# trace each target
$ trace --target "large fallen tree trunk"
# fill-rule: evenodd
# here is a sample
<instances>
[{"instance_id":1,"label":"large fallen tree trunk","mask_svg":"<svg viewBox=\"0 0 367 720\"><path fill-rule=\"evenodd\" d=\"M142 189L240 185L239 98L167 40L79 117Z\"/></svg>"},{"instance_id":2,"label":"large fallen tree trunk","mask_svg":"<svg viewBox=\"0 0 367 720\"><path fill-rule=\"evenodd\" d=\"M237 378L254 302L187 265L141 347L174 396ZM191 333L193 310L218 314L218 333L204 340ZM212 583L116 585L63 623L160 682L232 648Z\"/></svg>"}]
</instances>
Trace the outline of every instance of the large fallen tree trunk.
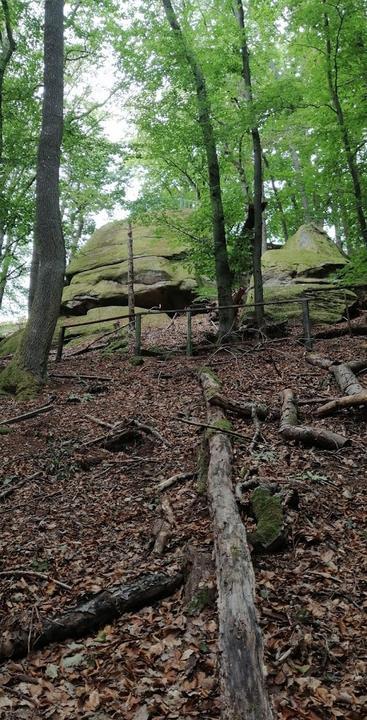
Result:
<instances>
[{"instance_id":1,"label":"large fallen tree trunk","mask_svg":"<svg viewBox=\"0 0 367 720\"><path fill-rule=\"evenodd\" d=\"M135 611L156 601L171 595L183 582L183 574L179 573L171 577L161 574L150 574L144 575L127 584L114 587L100 592L83 602L51 620L47 621L40 629L36 627L34 638L30 636L29 629L20 630L12 637L0 638L0 662L10 658L18 658L26 656L29 651L41 648L54 642L59 642L69 638L79 638L103 626L127 612Z\"/></svg>"},{"instance_id":2,"label":"large fallen tree trunk","mask_svg":"<svg viewBox=\"0 0 367 720\"><path fill-rule=\"evenodd\" d=\"M232 455L230 439L227 434L220 432L220 425L227 421L222 409L210 403L214 394L220 394L220 383L210 370L204 369L199 373L207 405L208 424L219 427L217 431L211 431L208 437L210 456L208 471L208 493L213 521L218 597L219 633L219 643L221 654L221 688L223 705L222 718L226 720L271 720L272 714L265 683L262 636L258 625L255 604L255 579L245 530L239 514L233 491L231 464Z\"/></svg>"},{"instance_id":3,"label":"large fallen tree trunk","mask_svg":"<svg viewBox=\"0 0 367 720\"><path fill-rule=\"evenodd\" d=\"M351 443L344 436L334 433L323 428L318 428L311 426L298 425L298 416L296 399L292 389L287 388L282 392L282 406L280 427L279 431L283 438L300 442L305 445L313 445L322 449L337 450Z\"/></svg>"}]
</instances>

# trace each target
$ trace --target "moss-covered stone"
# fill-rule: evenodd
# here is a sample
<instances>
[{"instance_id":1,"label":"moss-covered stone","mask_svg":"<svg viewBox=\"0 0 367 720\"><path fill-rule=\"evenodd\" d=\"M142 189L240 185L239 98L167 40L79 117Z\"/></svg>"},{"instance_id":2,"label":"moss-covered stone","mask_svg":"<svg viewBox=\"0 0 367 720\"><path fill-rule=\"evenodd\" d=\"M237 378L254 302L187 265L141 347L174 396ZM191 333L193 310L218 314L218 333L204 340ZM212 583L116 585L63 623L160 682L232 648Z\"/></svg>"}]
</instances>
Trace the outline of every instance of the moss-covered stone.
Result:
<instances>
[{"instance_id":1,"label":"moss-covered stone","mask_svg":"<svg viewBox=\"0 0 367 720\"><path fill-rule=\"evenodd\" d=\"M13 358L6 367L0 374L0 394L16 394L17 398L21 400L27 400L36 397L43 383L31 373L21 367L16 353Z\"/></svg>"},{"instance_id":2,"label":"moss-covered stone","mask_svg":"<svg viewBox=\"0 0 367 720\"><path fill-rule=\"evenodd\" d=\"M260 486L253 491L251 498L251 502L254 514L257 521L256 533L248 533L248 538L255 550L271 551L278 549L284 545L285 539L283 528L283 514L281 500L277 495L273 495L268 487Z\"/></svg>"},{"instance_id":3,"label":"moss-covered stone","mask_svg":"<svg viewBox=\"0 0 367 720\"><path fill-rule=\"evenodd\" d=\"M0 357L4 357L8 355L11 355L15 353L19 345L23 333L23 329L18 330L1 341L0 342Z\"/></svg>"},{"instance_id":4,"label":"moss-covered stone","mask_svg":"<svg viewBox=\"0 0 367 720\"><path fill-rule=\"evenodd\" d=\"M135 367L140 366L144 364L144 360L143 357L139 356L132 356L129 361L131 365Z\"/></svg>"},{"instance_id":5,"label":"moss-covered stone","mask_svg":"<svg viewBox=\"0 0 367 720\"><path fill-rule=\"evenodd\" d=\"M0 435L5 435L10 433L11 432L10 428L9 428L5 426L0 426Z\"/></svg>"},{"instance_id":6,"label":"moss-covered stone","mask_svg":"<svg viewBox=\"0 0 367 720\"><path fill-rule=\"evenodd\" d=\"M311 223L301 227L294 236L289 239L282 248L265 252L262 259L264 290L264 299L269 302L280 301L287 301L315 294L316 300L312 300L309 305L311 322L332 323L339 321L345 314L345 291L333 286L333 274L348 263L348 259L322 230ZM288 302L282 305L267 305L265 309L267 317L277 322L292 318L302 318L302 307L300 303ZM246 301L247 305L254 303L254 287L250 287ZM346 296L350 307L357 299L353 292L347 291ZM254 310L249 308L244 314L244 318L252 316Z\"/></svg>"},{"instance_id":7,"label":"moss-covered stone","mask_svg":"<svg viewBox=\"0 0 367 720\"><path fill-rule=\"evenodd\" d=\"M66 310L80 312L94 306L110 304L127 304L128 256L127 239L128 227L126 221L110 223L99 229L72 260L66 271L71 283L64 289L62 304ZM152 226L134 225L133 230L134 264L134 290L137 304L147 308L159 305L164 308L171 309L182 307L193 299L198 283L187 267L188 249L179 237L179 233L166 227L162 229Z\"/></svg>"}]
</instances>

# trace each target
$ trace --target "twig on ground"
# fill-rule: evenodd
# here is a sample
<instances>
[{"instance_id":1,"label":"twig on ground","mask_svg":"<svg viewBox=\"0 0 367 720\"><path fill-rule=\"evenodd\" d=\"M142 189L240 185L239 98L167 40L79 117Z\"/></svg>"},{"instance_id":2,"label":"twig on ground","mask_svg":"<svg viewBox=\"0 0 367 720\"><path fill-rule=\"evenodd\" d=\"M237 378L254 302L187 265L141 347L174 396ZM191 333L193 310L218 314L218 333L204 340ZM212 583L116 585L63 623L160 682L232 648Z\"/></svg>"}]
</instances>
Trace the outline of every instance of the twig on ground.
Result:
<instances>
[{"instance_id":1,"label":"twig on ground","mask_svg":"<svg viewBox=\"0 0 367 720\"><path fill-rule=\"evenodd\" d=\"M0 501L8 497L28 482L29 482L42 474L43 471L39 471L27 477L3 491L0 495Z\"/></svg>"},{"instance_id":2,"label":"twig on ground","mask_svg":"<svg viewBox=\"0 0 367 720\"><path fill-rule=\"evenodd\" d=\"M33 577L52 582L62 588L68 590L72 590L72 586L52 578L45 574L40 572L25 569L17 568L4 571L0 571L0 577Z\"/></svg>"},{"instance_id":3,"label":"twig on ground","mask_svg":"<svg viewBox=\"0 0 367 720\"><path fill-rule=\"evenodd\" d=\"M32 418L51 409L54 405L53 401L48 403L48 404L27 412L20 415L14 416L5 420L0 421L0 426L12 424L18 422Z\"/></svg>"}]
</instances>

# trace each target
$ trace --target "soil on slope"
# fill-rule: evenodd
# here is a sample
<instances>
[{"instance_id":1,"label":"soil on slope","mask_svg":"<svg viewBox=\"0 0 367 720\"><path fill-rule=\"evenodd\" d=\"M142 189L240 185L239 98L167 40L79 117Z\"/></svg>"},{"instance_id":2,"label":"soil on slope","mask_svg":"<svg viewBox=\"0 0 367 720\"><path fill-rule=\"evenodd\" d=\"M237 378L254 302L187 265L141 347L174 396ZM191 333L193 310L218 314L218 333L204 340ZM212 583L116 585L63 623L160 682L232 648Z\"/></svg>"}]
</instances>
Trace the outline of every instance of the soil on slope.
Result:
<instances>
[{"instance_id":1,"label":"soil on slope","mask_svg":"<svg viewBox=\"0 0 367 720\"><path fill-rule=\"evenodd\" d=\"M133 367L126 356L117 353L106 359L98 351L74 357L67 349L62 363L49 365L52 373L75 374L76 378L53 378L36 401L20 404L11 399L1 400L2 420L53 400L51 411L11 426L11 433L1 436L1 489L41 469L42 473L0 503L1 571L19 568L43 573L49 579L1 576L1 636L25 627L33 638L44 619L57 615L82 596L150 571L175 572L185 557L188 545L210 552L212 548L211 523L206 497L198 493L195 479L179 483L166 491L178 525L161 558L152 553L153 528L160 507L156 483L177 473L194 471L201 431L178 420L183 415L205 421L205 409L197 374L199 366L208 365L218 374L229 397L261 400L279 409L279 392L291 386L301 398L336 396L332 375L306 364L304 348L296 341L297 330L286 340L206 351L201 357L189 358L172 354L166 361L147 356L142 366ZM254 556L259 616L264 638L269 687L277 717L283 719L362 720L367 697L363 611L366 606L363 565L366 472L365 415L359 411L341 413L318 423L350 437L353 445L337 452L307 449L284 442L279 436L277 422L265 423L255 457L260 479L298 488L300 509L287 512L288 548L278 554ZM165 601L124 617L83 640L63 642L33 653L23 660L9 660L0 667L0 718L17 718L158 720L165 718L210 720L219 717L217 623L215 605L210 605L195 614L187 613L182 589ZM115 452L85 443L107 431L95 419L112 423L133 417L154 427L168 444L148 434ZM348 338L317 342L316 351L345 361L366 355L364 339ZM244 475L254 459L247 451L254 432L251 422L230 418L247 442L234 444L234 482ZM163 338L152 333L143 342L176 346L184 341L183 321L177 320ZM313 423L314 405L302 406L302 417ZM206 321L194 321L196 343L206 328ZM83 373L109 379L99 380L77 379ZM70 585L70 591L55 584L55 579ZM253 522L244 517L247 527L252 530Z\"/></svg>"}]
</instances>

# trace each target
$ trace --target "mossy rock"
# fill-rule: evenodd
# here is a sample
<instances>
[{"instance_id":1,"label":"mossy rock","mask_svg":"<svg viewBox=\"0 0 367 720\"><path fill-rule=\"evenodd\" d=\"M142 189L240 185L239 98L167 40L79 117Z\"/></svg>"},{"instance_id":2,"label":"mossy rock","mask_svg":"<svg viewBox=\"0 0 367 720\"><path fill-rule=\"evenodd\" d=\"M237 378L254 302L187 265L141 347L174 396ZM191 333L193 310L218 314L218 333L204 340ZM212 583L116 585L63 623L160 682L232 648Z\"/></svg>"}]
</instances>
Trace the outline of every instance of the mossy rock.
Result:
<instances>
[{"instance_id":1,"label":"mossy rock","mask_svg":"<svg viewBox=\"0 0 367 720\"><path fill-rule=\"evenodd\" d=\"M12 334L0 341L0 357L4 357L8 355L11 355L15 353L19 345L23 332L23 327Z\"/></svg>"},{"instance_id":2,"label":"mossy rock","mask_svg":"<svg viewBox=\"0 0 367 720\"><path fill-rule=\"evenodd\" d=\"M165 227L133 225L134 278L134 290L137 303L142 307L150 308L159 305L163 308L176 309L183 307L194 299L198 284L188 267L189 252L178 231ZM99 305L127 304L128 288L128 249L127 245L128 229L127 221L110 223L96 231L89 241L83 246L76 257L72 259L66 271L71 283L64 289L62 303L64 308L69 311L83 311Z\"/></svg>"},{"instance_id":3,"label":"mossy rock","mask_svg":"<svg viewBox=\"0 0 367 720\"><path fill-rule=\"evenodd\" d=\"M264 291L264 300L269 302L294 300L314 294L316 298L309 303L311 321L319 323L334 323L340 321L345 314L345 297L350 307L356 302L356 295L350 291L339 290L334 283L335 272L348 264L348 259L331 240L327 234L311 223L303 226L278 250L270 250L264 253L262 260ZM300 303L288 302L282 305L267 305L265 309L266 317L277 322L295 318L302 319L302 307ZM254 292L251 285L246 300L247 305L254 303ZM254 315L254 308L247 308L243 315L243 321Z\"/></svg>"},{"instance_id":4,"label":"mossy rock","mask_svg":"<svg viewBox=\"0 0 367 720\"><path fill-rule=\"evenodd\" d=\"M272 551L277 550L284 546L285 542L285 537L283 527L284 520L281 501L280 497L272 494L270 489L265 486L259 486L253 492L251 498L252 508L257 522L256 533L248 533L248 538L255 551Z\"/></svg>"}]
</instances>

